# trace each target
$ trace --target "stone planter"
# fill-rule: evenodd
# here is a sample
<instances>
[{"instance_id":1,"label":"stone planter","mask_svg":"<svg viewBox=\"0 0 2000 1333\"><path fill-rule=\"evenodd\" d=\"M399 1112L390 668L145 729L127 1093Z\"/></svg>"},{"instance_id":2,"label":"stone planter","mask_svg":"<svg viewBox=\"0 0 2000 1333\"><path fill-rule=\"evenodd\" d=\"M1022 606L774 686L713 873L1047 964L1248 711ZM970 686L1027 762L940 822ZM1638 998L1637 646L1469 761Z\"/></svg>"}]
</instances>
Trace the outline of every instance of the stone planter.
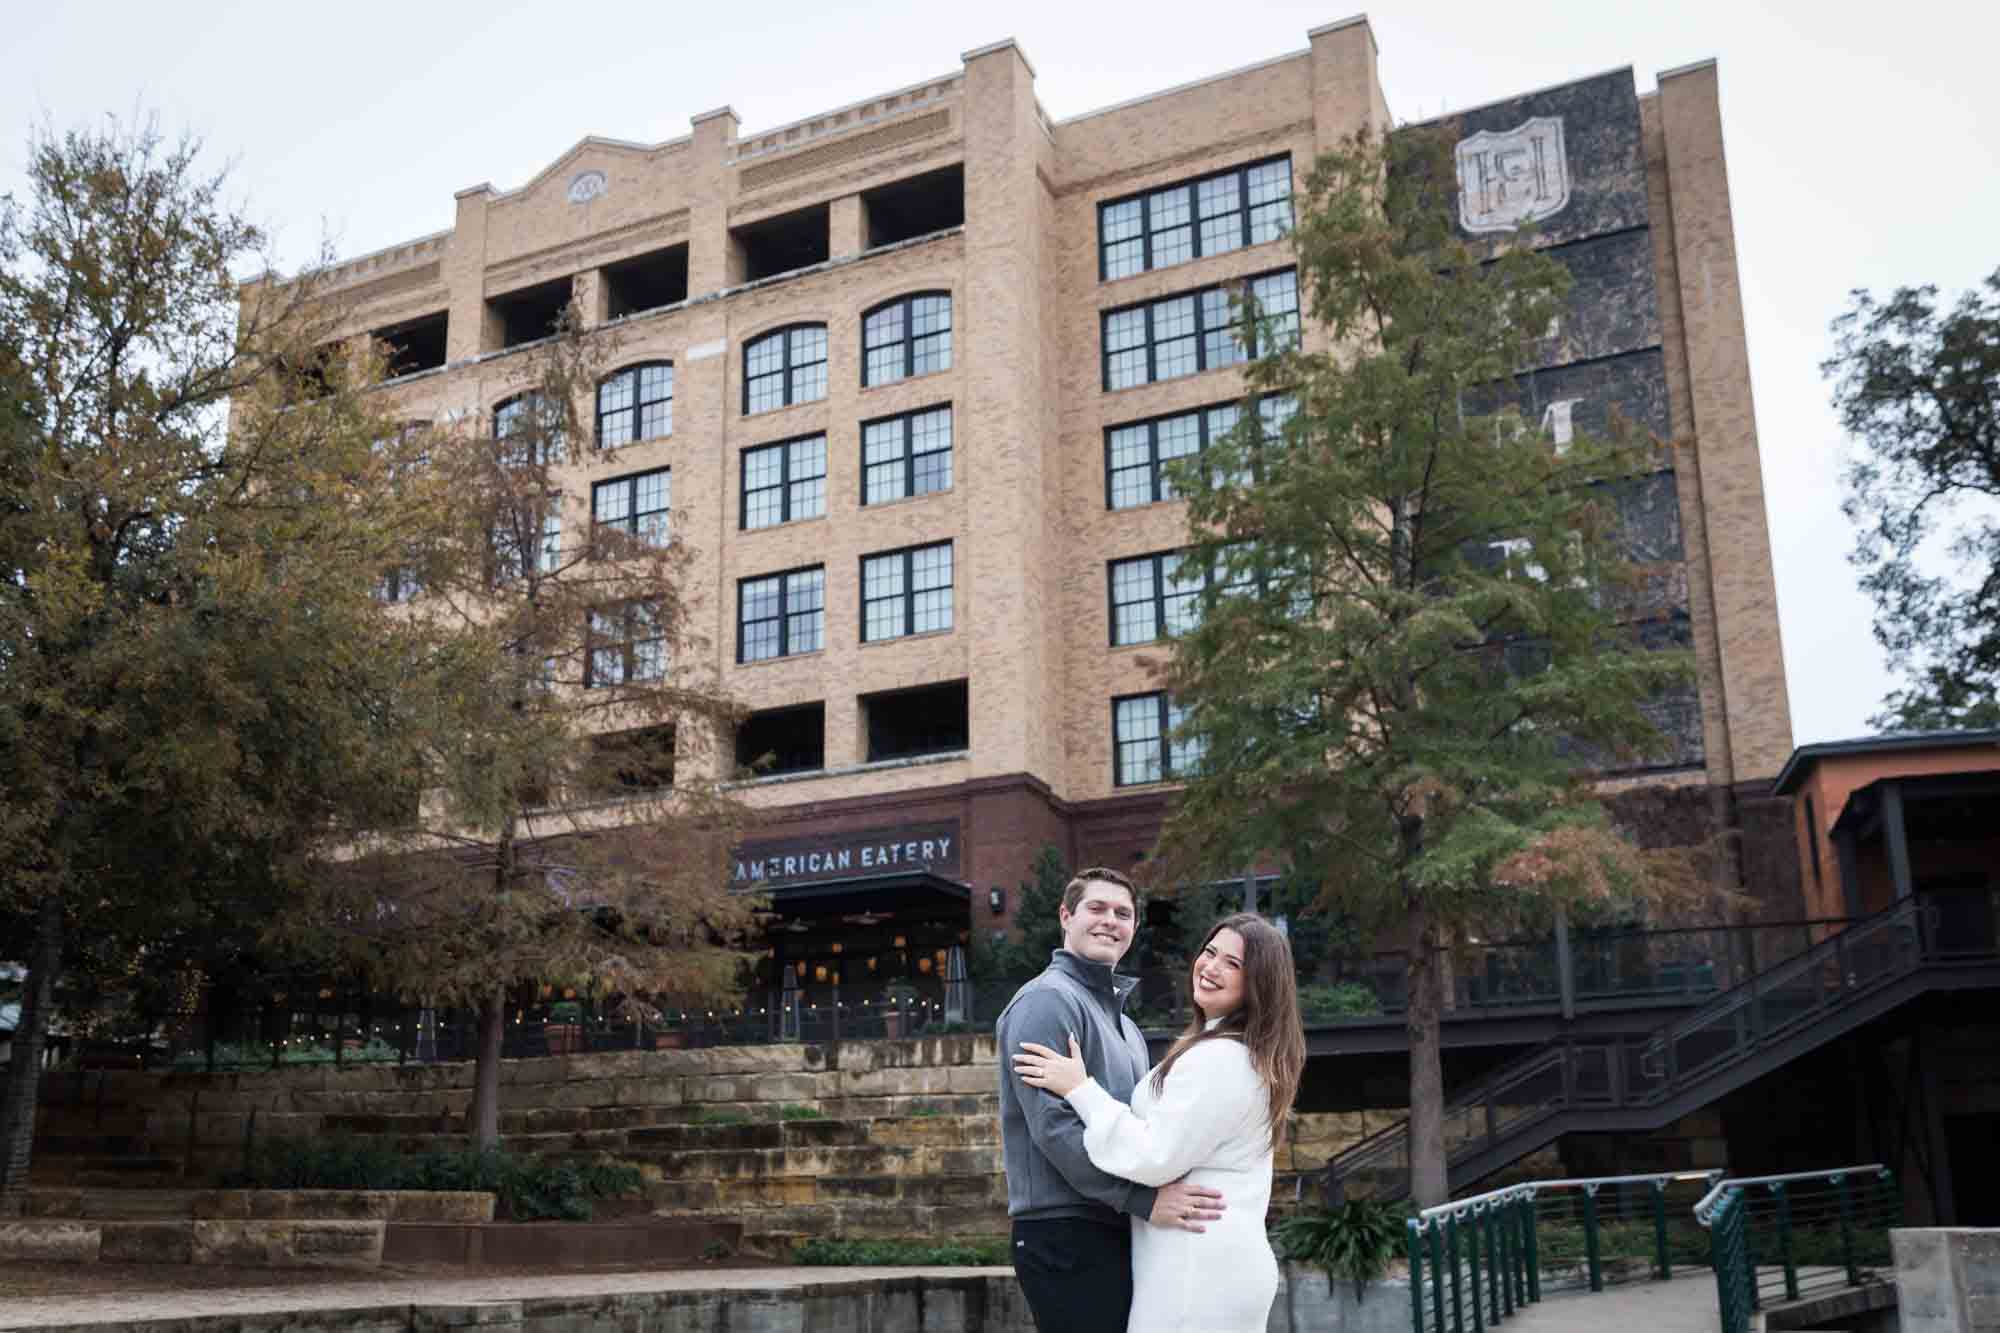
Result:
<instances>
[{"instance_id":1,"label":"stone planter","mask_svg":"<svg viewBox=\"0 0 2000 1333\"><path fill-rule=\"evenodd\" d=\"M1324 1273L1285 1261L1281 1266L1284 1282L1267 1323L1267 1333L1406 1333L1410 1325L1410 1292L1407 1277L1392 1276L1368 1285L1359 1301L1350 1282L1329 1282Z\"/></svg>"}]
</instances>

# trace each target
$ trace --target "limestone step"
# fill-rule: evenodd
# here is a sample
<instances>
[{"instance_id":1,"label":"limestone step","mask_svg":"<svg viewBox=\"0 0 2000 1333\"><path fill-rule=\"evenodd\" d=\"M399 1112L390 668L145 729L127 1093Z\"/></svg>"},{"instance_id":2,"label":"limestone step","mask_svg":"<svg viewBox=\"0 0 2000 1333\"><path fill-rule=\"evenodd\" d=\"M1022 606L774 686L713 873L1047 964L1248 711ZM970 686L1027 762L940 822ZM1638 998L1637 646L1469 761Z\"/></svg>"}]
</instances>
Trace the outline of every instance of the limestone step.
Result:
<instances>
[{"instance_id":1,"label":"limestone step","mask_svg":"<svg viewBox=\"0 0 2000 1333\"><path fill-rule=\"evenodd\" d=\"M659 1123L784 1120L786 1106L809 1106L828 1119L905 1119L958 1116L998 1116L998 1096L996 1092L934 1095L839 1096L792 1103L734 1100L691 1102L659 1107Z\"/></svg>"},{"instance_id":2,"label":"limestone step","mask_svg":"<svg viewBox=\"0 0 2000 1333\"><path fill-rule=\"evenodd\" d=\"M631 1130L626 1137L632 1148L693 1151L818 1146L983 1146L999 1142L997 1116L887 1117L744 1122L740 1124L687 1122Z\"/></svg>"},{"instance_id":3,"label":"limestone step","mask_svg":"<svg viewBox=\"0 0 2000 1333\"><path fill-rule=\"evenodd\" d=\"M991 1174L1002 1169L1000 1152L997 1146L970 1147L886 1145L693 1151L629 1149L619 1155L622 1160L655 1166L665 1179L784 1180L824 1175L851 1176L897 1175L912 1176Z\"/></svg>"},{"instance_id":4,"label":"limestone step","mask_svg":"<svg viewBox=\"0 0 2000 1333\"><path fill-rule=\"evenodd\" d=\"M1005 1237L1009 1228L1004 1197L995 1202L958 1202L934 1203L897 1200L856 1199L795 1204L781 1207L738 1211L728 1215L743 1226L743 1245L746 1252L784 1259L796 1244L809 1238L896 1239L937 1242L970 1238Z\"/></svg>"},{"instance_id":5,"label":"limestone step","mask_svg":"<svg viewBox=\"0 0 2000 1333\"><path fill-rule=\"evenodd\" d=\"M305 1221L362 1220L437 1223L478 1223L492 1220L496 1196L477 1191L377 1190L293 1190L99 1189L35 1187L28 1192L25 1208L27 1217L80 1220L148 1220L155 1219Z\"/></svg>"},{"instance_id":6,"label":"limestone step","mask_svg":"<svg viewBox=\"0 0 2000 1333\"><path fill-rule=\"evenodd\" d=\"M813 1205L860 1204L889 1207L935 1206L946 1205L1005 1209L1005 1180L1001 1175L983 1173L967 1175L896 1176L887 1174L858 1176L827 1175L786 1178L678 1178L649 1183L645 1196L657 1215L673 1217L723 1215L769 1222L772 1212Z\"/></svg>"},{"instance_id":7,"label":"limestone step","mask_svg":"<svg viewBox=\"0 0 2000 1333\"><path fill-rule=\"evenodd\" d=\"M31 1183L60 1184L90 1187L115 1187L176 1180L182 1175L182 1158L150 1154L37 1154L31 1164Z\"/></svg>"}]
</instances>

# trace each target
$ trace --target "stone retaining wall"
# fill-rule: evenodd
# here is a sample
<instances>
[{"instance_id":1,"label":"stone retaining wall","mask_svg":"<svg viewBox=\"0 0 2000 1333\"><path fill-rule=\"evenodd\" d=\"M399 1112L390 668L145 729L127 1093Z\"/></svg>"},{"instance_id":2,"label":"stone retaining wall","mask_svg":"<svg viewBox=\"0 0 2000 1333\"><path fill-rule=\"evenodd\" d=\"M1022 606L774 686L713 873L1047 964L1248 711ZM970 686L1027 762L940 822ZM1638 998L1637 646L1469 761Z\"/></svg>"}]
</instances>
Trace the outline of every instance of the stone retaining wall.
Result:
<instances>
[{"instance_id":1,"label":"stone retaining wall","mask_svg":"<svg viewBox=\"0 0 2000 1333\"><path fill-rule=\"evenodd\" d=\"M23 1219L0 1223L0 1261L49 1262L107 1262L214 1265L285 1268L377 1268L381 1262L386 1224L379 1220L159 1220Z\"/></svg>"},{"instance_id":2,"label":"stone retaining wall","mask_svg":"<svg viewBox=\"0 0 2000 1333\"><path fill-rule=\"evenodd\" d=\"M840 1276L830 1269L827 1278L751 1286L675 1287L670 1289L496 1299L476 1302L406 1304L45 1326L39 1333L112 1333L113 1329L158 1333L311 1333L336 1329L372 1333L619 1333L640 1327L651 1333L911 1333L1034 1333L1033 1322L1011 1272L995 1269L941 1269L931 1273L872 1277ZM1408 1283L1391 1280L1374 1285L1361 1301L1346 1284L1329 1285L1322 1276L1293 1273L1273 1306L1266 1333L1399 1333L1408 1325Z\"/></svg>"}]
</instances>

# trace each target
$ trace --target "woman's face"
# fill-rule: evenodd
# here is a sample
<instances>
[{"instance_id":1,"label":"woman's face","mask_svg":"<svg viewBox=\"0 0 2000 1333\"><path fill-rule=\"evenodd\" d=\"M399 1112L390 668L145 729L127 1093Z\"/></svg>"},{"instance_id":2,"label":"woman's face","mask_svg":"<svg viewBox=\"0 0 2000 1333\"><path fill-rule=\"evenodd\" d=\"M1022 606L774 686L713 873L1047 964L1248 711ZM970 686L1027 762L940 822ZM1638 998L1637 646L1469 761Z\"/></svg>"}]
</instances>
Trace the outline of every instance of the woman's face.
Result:
<instances>
[{"instance_id":1,"label":"woman's face","mask_svg":"<svg viewBox=\"0 0 2000 1333\"><path fill-rule=\"evenodd\" d=\"M1242 1006L1244 997L1244 944L1241 935L1232 929L1224 929L1216 932L1193 962L1191 976L1193 998L1208 1019L1222 1018L1232 1014Z\"/></svg>"}]
</instances>

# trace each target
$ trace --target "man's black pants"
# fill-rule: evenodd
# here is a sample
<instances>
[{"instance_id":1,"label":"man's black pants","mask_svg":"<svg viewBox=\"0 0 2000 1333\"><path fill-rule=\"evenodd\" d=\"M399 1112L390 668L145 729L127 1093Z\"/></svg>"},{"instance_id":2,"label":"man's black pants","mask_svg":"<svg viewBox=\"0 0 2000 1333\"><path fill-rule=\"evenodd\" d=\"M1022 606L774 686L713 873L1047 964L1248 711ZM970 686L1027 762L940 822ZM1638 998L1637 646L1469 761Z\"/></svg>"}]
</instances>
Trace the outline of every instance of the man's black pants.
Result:
<instances>
[{"instance_id":1,"label":"man's black pants","mask_svg":"<svg viewBox=\"0 0 2000 1333\"><path fill-rule=\"evenodd\" d=\"M1013 1221L1011 1234L1014 1269L1040 1333L1124 1333L1132 1302L1131 1241L1129 1222L1109 1223L1079 1218Z\"/></svg>"}]
</instances>

